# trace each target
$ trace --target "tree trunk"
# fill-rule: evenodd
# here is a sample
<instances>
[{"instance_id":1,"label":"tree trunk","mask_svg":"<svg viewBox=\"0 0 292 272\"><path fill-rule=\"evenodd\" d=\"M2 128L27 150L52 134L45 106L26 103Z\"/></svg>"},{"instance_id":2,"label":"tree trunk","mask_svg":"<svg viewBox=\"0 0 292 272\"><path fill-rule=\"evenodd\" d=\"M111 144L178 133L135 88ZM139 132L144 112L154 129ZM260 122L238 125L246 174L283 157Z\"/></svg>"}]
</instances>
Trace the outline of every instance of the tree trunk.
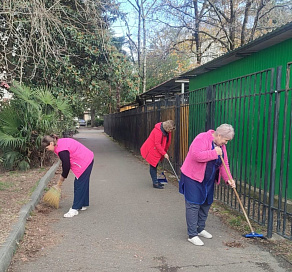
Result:
<instances>
[{"instance_id":1,"label":"tree trunk","mask_svg":"<svg viewBox=\"0 0 292 272\"><path fill-rule=\"evenodd\" d=\"M112 94L111 89L111 85L109 85L109 95L110 99L109 104L109 112L111 115L112 111L112 107L111 96L112 98L111 92Z\"/></svg>"},{"instance_id":2,"label":"tree trunk","mask_svg":"<svg viewBox=\"0 0 292 272\"><path fill-rule=\"evenodd\" d=\"M254 25L253 25L249 39L249 42L253 40L254 38L255 32L258 24L259 18L260 13L264 6L265 6L265 2L266 1L262 0L260 2L260 4L256 12L256 15L254 19Z\"/></svg>"},{"instance_id":3,"label":"tree trunk","mask_svg":"<svg viewBox=\"0 0 292 272\"><path fill-rule=\"evenodd\" d=\"M142 67L143 74L142 79L143 77L143 93L146 92L146 74L147 70L146 55L146 22L145 18L144 9L143 2L141 7L142 9L142 14L143 18L142 18L143 36L143 47L142 51L143 59L143 69Z\"/></svg>"},{"instance_id":4,"label":"tree trunk","mask_svg":"<svg viewBox=\"0 0 292 272\"><path fill-rule=\"evenodd\" d=\"M197 0L193 0L194 9L195 15L195 26L194 33L193 33L196 46L196 62L199 66L200 65L202 60L201 44L200 33L199 35L200 27L200 21L198 7L198 2Z\"/></svg>"},{"instance_id":5,"label":"tree trunk","mask_svg":"<svg viewBox=\"0 0 292 272\"><path fill-rule=\"evenodd\" d=\"M233 0L231 0L229 1L230 5L230 17L229 34L230 39L229 41L230 45L229 46L230 51L234 50L235 46L235 33L236 29L235 24L235 14Z\"/></svg>"},{"instance_id":6,"label":"tree trunk","mask_svg":"<svg viewBox=\"0 0 292 272\"><path fill-rule=\"evenodd\" d=\"M95 113L96 111L94 107L93 109L94 105L93 104L91 107L91 127L94 127L95 123Z\"/></svg>"},{"instance_id":7,"label":"tree trunk","mask_svg":"<svg viewBox=\"0 0 292 272\"><path fill-rule=\"evenodd\" d=\"M119 83L116 88L116 112L120 112L120 105L121 107L120 102L120 92L121 88Z\"/></svg>"},{"instance_id":8,"label":"tree trunk","mask_svg":"<svg viewBox=\"0 0 292 272\"><path fill-rule=\"evenodd\" d=\"M140 4L139 6L137 1L138 13L138 36L137 53L138 66L139 72L140 78L142 74L141 73L141 9Z\"/></svg>"},{"instance_id":9,"label":"tree trunk","mask_svg":"<svg viewBox=\"0 0 292 272\"><path fill-rule=\"evenodd\" d=\"M241 44L239 45L243 46L245 44L246 36L246 28L249 17L250 9L251 5L251 1L247 1L245 8L244 14L244 18L241 31Z\"/></svg>"}]
</instances>

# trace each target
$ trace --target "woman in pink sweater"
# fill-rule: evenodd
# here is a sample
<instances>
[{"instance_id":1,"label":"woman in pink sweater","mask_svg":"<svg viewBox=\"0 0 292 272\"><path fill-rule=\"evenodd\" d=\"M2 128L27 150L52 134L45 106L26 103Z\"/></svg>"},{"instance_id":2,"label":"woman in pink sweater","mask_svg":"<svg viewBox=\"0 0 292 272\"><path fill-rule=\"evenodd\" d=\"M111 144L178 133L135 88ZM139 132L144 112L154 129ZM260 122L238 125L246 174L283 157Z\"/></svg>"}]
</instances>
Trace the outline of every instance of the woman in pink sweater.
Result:
<instances>
[{"instance_id":1,"label":"woman in pink sweater","mask_svg":"<svg viewBox=\"0 0 292 272\"><path fill-rule=\"evenodd\" d=\"M234 136L234 130L232 126L228 124L222 124L215 131L211 130L197 135L190 146L189 150L181 169L181 178L179 184L179 190L185 197L186 215L187 227L189 236L188 240L195 245L204 245L203 241L198 236L206 238L212 238L211 234L205 230L205 225L210 207L213 202L214 184L220 182L221 176L230 186L235 187L235 180L228 180L228 175L223 166L220 156L222 156L229 172L230 172L229 168L226 145Z\"/></svg>"},{"instance_id":2,"label":"woman in pink sweater","mask_svg":"<svg viewBox=\"0 0 292 272\"><path fill-rule=\"evenodd\" d=\"M72 217L79 214L78 210L86 210L89 205L89 182L94 160L94 153L86 147L79 142L71 138L59 138L55 134L51 134L44 137L42 141L42 146L48 150L53 152L59 157L62 162L62 173L59 179L58 184L62 184L67 177L71 168L71 170L75 176L74 187L74 199L72 207L63 217Z\"/></svg>"},{"instance_id":3,"label":"woman in pink sweater","mask_svg":"<svg viewBox=\"0 0 292 272\"><path fill-rule=\"evenodd\" d=\"M140 149L141 155L150 165L150 174L153 183L153 187L157 189L163 189L163 185L158 182L157 175L157 166L159 162L165 158L169 160L169 155L168 157L167 151L170 145L171 141L171 131L175 129L175 125L173 120L168 120L163 122L157 123L154 128L151 132L149 136L143 144Z\"/></svg>"}]
</instances>

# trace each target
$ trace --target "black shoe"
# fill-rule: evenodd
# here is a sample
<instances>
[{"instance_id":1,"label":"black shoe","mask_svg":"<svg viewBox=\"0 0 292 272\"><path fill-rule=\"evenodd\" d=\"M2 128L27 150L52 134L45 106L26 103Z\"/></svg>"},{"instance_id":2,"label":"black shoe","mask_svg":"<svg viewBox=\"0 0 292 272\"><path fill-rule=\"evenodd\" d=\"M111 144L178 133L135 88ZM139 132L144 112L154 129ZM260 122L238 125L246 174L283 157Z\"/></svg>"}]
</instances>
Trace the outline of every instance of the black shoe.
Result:
<instances>
[{"instance_id":1,"label":"black shoe","mask_svg":"<svg viewBox=\"0 0 292 272\"><path fill-rule=\"evenodd\" d=\"M153 184L153 188L160 189L164 189L164 187L160 184Z\"/></svg>"},{"instance_id":2,"label":"black shoe","mask_svg":"<svg viewBox=\"0 0 292 272\"><path fill-rule=\"evenodd\" d=\"M163 184L159 182L158 181L158 185L163 186L165 185Z\"/></svg>"}]
</instances>

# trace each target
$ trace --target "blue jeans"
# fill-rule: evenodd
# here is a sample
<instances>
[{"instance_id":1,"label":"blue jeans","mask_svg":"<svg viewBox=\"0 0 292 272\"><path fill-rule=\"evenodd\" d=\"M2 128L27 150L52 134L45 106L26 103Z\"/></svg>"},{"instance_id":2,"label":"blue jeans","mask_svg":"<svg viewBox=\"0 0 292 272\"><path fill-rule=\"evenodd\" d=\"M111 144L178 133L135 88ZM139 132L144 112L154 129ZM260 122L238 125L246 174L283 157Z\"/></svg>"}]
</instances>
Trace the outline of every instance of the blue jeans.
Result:
<instances>
[{"instance_id":1,"label":"blue jeans","mask_svg":"<svg viewBox=\"0 0 292 272\"><path fill-rule=\"evenodd\" d=\"M153 184L157 184L158 183L157 176L157 166L155 167L151 165L150 166L150 175L152 179Z\"/></svg>"},{"instance_id":2,"label":"blue jeans","mask_svg":"<svg viewBox=\"0 0 292 272\"><path fill-rule=\"evenodd\" d=\"M186 216L187 226L189 238L191 238L198 235L201 231L205 229L205 225L208 215L208 214L211 204L206 204L206 202L203 204L196 204L185 201L186 211Z\"/></svg>"}]
</instances>

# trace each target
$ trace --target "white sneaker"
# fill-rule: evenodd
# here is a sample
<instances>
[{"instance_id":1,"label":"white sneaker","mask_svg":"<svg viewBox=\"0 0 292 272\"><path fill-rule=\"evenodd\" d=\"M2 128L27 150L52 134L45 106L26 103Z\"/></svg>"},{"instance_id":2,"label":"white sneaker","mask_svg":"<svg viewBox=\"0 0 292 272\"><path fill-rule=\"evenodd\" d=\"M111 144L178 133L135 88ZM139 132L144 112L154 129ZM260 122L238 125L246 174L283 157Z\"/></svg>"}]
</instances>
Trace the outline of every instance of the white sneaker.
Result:
<instances>
[{"instance_id":1,"label":"white sneaker","mask_svg":"<svg viewBox=\"0 0 292 272\"><path fill-rule=\"evenodd\" d=\"M65 214L64 215L65 218L69 218L74 216L77 215L78 215L78 210L70 208L68 212Z\"/></svg>"},{"instance_id":2,"label":"white sneaker","mask_svg":"<svg viewBox=\"0 0 292 272\"><path fill-rule=\"evenodd\" d=\"M204 243L198 236L194 236L194 237L190 239L189 237L188 240L188 241L197 246L203 246L204 244Z\"/></svg>"},{"instance_id":3,"label":"white sneaker","mask_svg":"<svg viewBox=\"0 0 292 272\"><path fill-rule=\"evenodd\" d=\"M211 239L213 236L205 230L204 230L199 233L198 234L199 236L209 239Z\"/></svg>"},{"instance_id":4,"label":"white sneaker","mask_svg":"<svg viewBox=\"0 0 292 272\"><path fill-rule=\"evenodd\" d=\"M80 210L83 211L87 210L88 207L87 206L83 206Z\"/></svg>"}]
</instances>

